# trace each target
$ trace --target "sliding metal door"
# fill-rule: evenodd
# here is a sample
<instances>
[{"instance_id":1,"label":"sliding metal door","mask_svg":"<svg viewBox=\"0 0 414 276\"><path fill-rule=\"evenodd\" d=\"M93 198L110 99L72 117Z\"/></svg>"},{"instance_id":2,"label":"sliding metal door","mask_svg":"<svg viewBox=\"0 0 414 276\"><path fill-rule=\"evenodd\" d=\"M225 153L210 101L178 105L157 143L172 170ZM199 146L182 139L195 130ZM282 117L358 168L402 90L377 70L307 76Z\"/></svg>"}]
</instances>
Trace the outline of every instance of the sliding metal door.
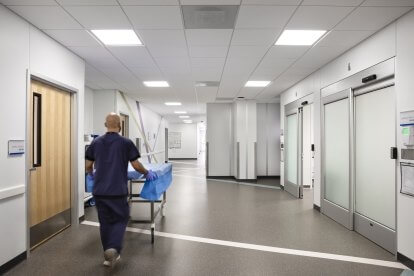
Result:
<instances>
[{"instance_id":1,"label":"sliding metal door","mask_svg":"<svg viewBox=\"0 0 414 276\"><path fill-rule=\"evenodd\" d=\"M300 134L300 111L297 107L287 111L285 118L285 161L285 175L284 186L285 190L297 198L301 197L299 166L300 162L299 163L298 153L300 152L299 145L301 144L299 140Z\"/></svg>"},{"instance_id":2,"label":"sliding metal door","mask_svg":"<svg viewBox=\"0 0 414 276\"><path fill-rule=\"evenodd\" d=\"M322 99L322 177L322 199L321 204L322 212L349 229L353 230L353 213L351 175L351 165L350 167L351 158L350 154L351 150L352 134L350 130L350 122L352 121L349 98L351 92L350 88L346 90L333 94Z\"/></svg>"},{"instance_id":3,"label":"sliding metal door","mask_svg":"<svg viewBox=\"0 0 414 276\"><path fill-rule=\"evenodd\" d=\"M355 91L354 98L355 128L355 230L391 252L396 253L395 233L396 227L395 209L396 177L396 161L393 152L396 148L396 107L394 86L386 85L382 88L375 90Z\"/></svg>"}]
</instances>

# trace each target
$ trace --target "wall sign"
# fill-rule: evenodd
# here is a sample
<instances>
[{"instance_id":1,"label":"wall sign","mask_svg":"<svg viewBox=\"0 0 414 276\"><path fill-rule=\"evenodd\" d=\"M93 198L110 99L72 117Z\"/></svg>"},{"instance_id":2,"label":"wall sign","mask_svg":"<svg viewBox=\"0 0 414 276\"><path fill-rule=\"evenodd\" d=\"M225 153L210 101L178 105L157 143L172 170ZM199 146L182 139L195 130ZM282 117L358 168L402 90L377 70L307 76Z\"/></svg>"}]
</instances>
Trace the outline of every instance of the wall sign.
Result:
<instances>
[{"instance_id":1,"label":"wall sign","mask_svg":"<svg viewBox=\"0 0 414 276\"><path fill-rule=\"evenodd\" d=\"M9 140L8 143L8 155L19 155L24 154L25 150L25 141L23 140Z\"/></svg>"}]
</instances>

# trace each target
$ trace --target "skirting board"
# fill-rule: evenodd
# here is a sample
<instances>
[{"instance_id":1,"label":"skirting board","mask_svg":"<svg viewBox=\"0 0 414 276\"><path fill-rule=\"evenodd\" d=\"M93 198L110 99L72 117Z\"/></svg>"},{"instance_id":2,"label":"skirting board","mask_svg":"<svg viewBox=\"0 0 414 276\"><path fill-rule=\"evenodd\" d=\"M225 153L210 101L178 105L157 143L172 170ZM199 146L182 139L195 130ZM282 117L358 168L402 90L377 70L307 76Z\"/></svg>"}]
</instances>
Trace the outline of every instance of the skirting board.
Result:
<instances>
[{"instance_id":1,"label":"skirting board","mask_svg":"<svg viewBox=\"0 0 414 276\"><path fill-rule=\"evenodd\" d=\"M85 215L84 215L80 217L79 218L79 223L82 223L85 219Z\"/></svg>"},{"instance_id":2,"label":"skirting board","mask_svg":"<svg viewBox=\"0 0 414 276\"><path fill-rule=\"evenodd\" d=\"M199 160L196 158L169 158L169 160L178 160L176 161L181 160Z\"/></svg>"},{"instance_id":3,"label":"skirting board","mask_svg":"<svg viewBox=\"0 0 414 276\"><path fill-rule=\"evenodd\" d=\"M6 263L0 266L0 275L2 275L6 273L9 270L14 267L27 258L27 253L25 252L23 252Z\"/></svg>"},{"instance_id":4,"label":"skirting board","mask_svg":"<svg viewBox=\"0 0 414 276\"><path fill-rule=\"evenodd\" d=\"M314 204L313 207L314 209L320 212L320 206L318 206Z\"/></svg>"},{"instance_id":5,"label":"skirting board","mask_svg":"<svg viewBox=\"0 0 414 276\"><path fill-rule=\"evenodd\" d=\"M414 260L413 260L398 252L397 253L397 257L398 261L399 261L411 269L414 270Z\"/></svg>"},{"instance_id":6,"label":"skirting board","mask_svg":"<svg viewBox=\"0 0 414 276\"><path fill-rule=\"evenodd\" d=\"M257 176L257 179L275 179L280 178L280 175L272 175L268 176Z\"/></svg>"}]
</instances>

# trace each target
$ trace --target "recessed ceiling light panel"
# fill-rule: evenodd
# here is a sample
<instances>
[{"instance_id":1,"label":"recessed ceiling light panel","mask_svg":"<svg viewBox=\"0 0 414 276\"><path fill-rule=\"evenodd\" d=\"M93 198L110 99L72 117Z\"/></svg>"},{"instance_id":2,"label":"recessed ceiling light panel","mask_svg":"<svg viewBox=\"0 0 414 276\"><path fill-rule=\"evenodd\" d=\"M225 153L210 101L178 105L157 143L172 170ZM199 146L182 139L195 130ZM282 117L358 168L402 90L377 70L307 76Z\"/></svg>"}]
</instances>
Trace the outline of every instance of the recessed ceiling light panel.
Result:
<instances>
[{"instance_id":1,"label":"recessed ceiling light panel","mask_svg":"<svg viewBox=\"0 0 414 276\"><path fill-rule=\"evenodd\" d=\"M193 122L192 120L183 120L183 122L189 124Z\"/></svg>"},{"instance_id":2,"label":"recessed ceiling light panel","mask_svg":"<svg viewBox=\"0 0 414 276\"><path fill-rule=\"evenodd\" d=\"M190 116L186 115L181 115L183 116L179 116L179 118L184 119L190 118Z\"/></svg>"},{"instance_id":3,"label":"recessed ceiling light panel","mask_svg":"<svg viewBox=\"0 0 414 276\"><path fill-rule=\"evenodd\" d=\"M166 102L165 105L170 106L180 106L183 105L179 102Z\"/></svg>"},{"instance_id":4,"label":"recessed ceiling light panel","mask_svg":"<svg viewBox=\"0 0 414 276\"><path fill-rule=\"evenodd\" d=\"M94 35L104 44L108 46L139 46L143 45L142 43L136 34L133 30L91 30Z\"/></svg>"},{"instance_id":5,"label":"recessed ceiling light panel","mask_svg":"<svg viewBox=\"0 0 414 276\"><path fill-rule=\"evenodd\" d=\"M169 87L169 83L165 81L144 81L143 84L147 87Z\"/></svg>"},{"instance_id":6,"label":"recessed ceiling light panel","mask_svg":"<svg viewBox=\"0 0 414 276\"><path fill-rule=\"evenodd\" d=\"M245 87L265 87L272 81L248 81L245 85Z\"/></svg>"},{"instance_id":7,"label":"recessed ceiling light panel","mask_svg":"<svg viewBox=\"0 0 414 276\"><path fill-rule=\"evenodd\" d=\"M322 37L326 32L325 30L284 30L282 34L278 39L275 45L292 45L301 46L299 45L307 46L312 45Z\"/></svg>"},{"instance_id":8,"label":"recessed ceiling light panel","mask_svg":"<svg viewBox=\"0 0 414 276\"><path fill-rule=\"evenodd\" d=\"M176 111L173 113L178 114L187 114L187 112L185 111Z\"/></svg>"}]
</instances>

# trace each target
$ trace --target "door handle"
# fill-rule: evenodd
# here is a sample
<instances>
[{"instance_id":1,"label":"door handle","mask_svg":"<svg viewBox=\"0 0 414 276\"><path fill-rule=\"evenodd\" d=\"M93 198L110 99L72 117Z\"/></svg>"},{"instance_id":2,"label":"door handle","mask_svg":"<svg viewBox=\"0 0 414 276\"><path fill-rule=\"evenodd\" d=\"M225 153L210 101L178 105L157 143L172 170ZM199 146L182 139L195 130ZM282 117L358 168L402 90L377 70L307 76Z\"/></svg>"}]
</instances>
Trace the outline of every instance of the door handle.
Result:
<instances>
[{"instance_id":1,"label":"door handle","mask_svg":"<svg viewBox=\"0 0 414 276\"><path fill-rule=\"evenodd\" d=\"M390 155L391 159L397 159L398 157L398 151L397 147L391 147L390 151Z\"/></svg>"},{"instance_id":2,"label":"door handle","mask_svg":"<svg viewBox=\"0 0 414 276\"><path fill-rule=\"evenodd\" d=\"M36 167L31 168L29 170L30 172L35 171L36 171Z\"/></svg>"}]
</instances>

